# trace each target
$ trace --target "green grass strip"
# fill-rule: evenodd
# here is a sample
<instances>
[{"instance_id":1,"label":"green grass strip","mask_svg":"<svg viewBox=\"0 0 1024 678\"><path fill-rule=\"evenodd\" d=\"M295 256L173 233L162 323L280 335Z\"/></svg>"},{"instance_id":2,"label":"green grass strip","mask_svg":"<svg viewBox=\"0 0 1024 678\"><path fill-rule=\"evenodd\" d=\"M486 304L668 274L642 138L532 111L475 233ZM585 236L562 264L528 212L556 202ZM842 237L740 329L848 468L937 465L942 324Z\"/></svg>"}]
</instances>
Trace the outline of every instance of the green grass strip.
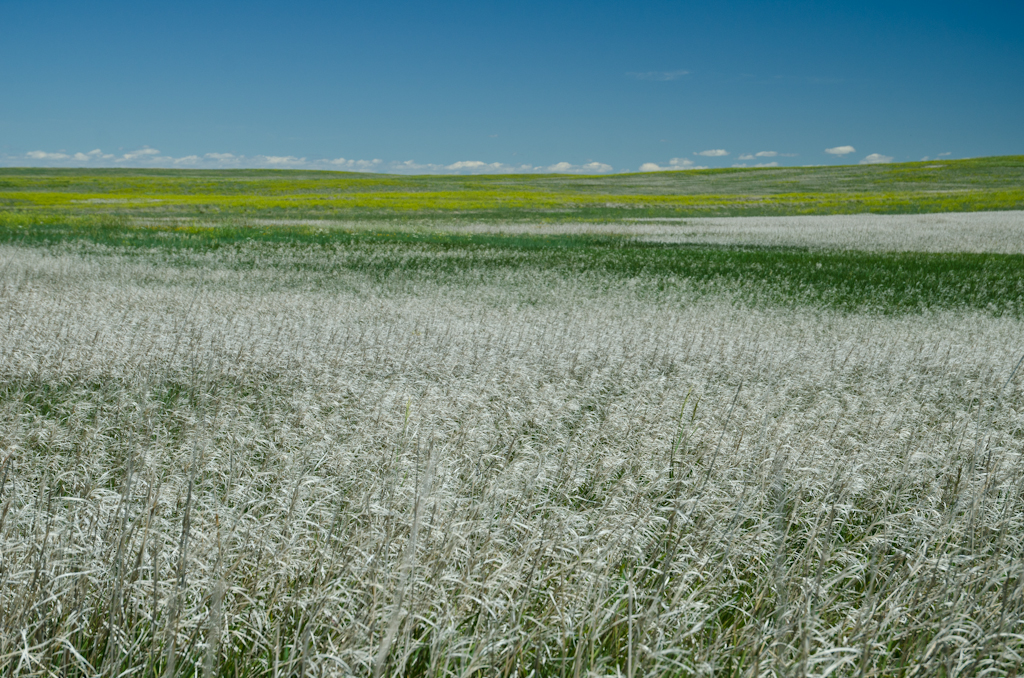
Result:
<instances>
[{"instance_id":1,"label":"green grass strip","mask_svg":"<svg viewBox=\"0 0 1024 678\"><path fill-rule=\"evenodd\" d=\"M31 225L0 224L0 242L43 247L66 243L91 243L124 251L205 252L228 248L236 251L232 265L259 267L261 258L247 255L254 243L262 246L327 248L339 253L329 266L357 271L381 282L432 280L459 285L483 275L505 276L510 271L537 271L548 275L587 280L598 286L634 285L639 293L659 296L685 289L731 293L745 303L817 306L850 312L911 313L943 309L962 309L1017 316L1024 314L1024 254L825 251L795 248L762 248L640 243L621 237L578 235L527 235L420 233L401 230L351 231L300 226L249 227L236 225L141 228L116 221L82 217ZM316 275L330 277L321 257L315 257ZM288 258L288 267L304 268L302 256Z\"/></svg>"}]
</instances>

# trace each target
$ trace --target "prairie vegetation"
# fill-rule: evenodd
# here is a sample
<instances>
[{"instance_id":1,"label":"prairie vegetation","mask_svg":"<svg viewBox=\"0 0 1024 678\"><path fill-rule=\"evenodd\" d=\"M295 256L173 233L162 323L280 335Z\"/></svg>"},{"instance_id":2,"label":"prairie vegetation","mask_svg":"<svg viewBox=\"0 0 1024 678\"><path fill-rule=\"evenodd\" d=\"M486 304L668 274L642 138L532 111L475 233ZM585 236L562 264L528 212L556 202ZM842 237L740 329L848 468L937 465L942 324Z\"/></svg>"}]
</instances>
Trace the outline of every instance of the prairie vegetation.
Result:
<instances>
[{"instance_id":1,"label":"prairie vegetation","mask_svg":"<svg viewBox=\"0 0 1024 678\"><path fill-rule=\"evenodd\" d=\"M1024 659L1024 222L1021 211L948 214L947 209L1022 208L1020 157L885 166L688 172L602 177L392 177L338 173L0 170L0 675L19 676L760 676L1019 675Z\"/></svg>"},{"instance_id":2,"label":"prairie vegetation","mask_svg":"<svg viewBox=\"0 0 1024 678\"><path fill-rule=\"evenodd\" d=\"M620 234L388 231L302 226L136 226L84 217L75 222L6 226L0 254L0 668L3 675L410 676L1014 675L1024 659L1024 320L1024 264L1020 250L932 253L637 243Z\"/></svg>"},{"instance_id":3,"label":"prairie vegetation","mask_svg":"<svg viewBox=\"0 0 1024 678\"><path fill-rule=\"evenodd\" d=\"M728 216L865 213L908 213L1024 209L1024 156L861 166L702 170L586 177L559 175L448 176L405 177L341 172L270 171L86 170L0 169L0 224L15 223L19 217L38 221L43 215L110 215L157 218L316 218L373 220L439 216L448 220L617 220L641 217Z\"/></svg>"},{"instance_id":4,"label":"prairie vegetation","mask_svg":"<svg viewBox=\"0 0 1024 678\"><path fill-rule=\"evenodd\" d=\"M551 236L595 236L620 237L640 242L701 246L764 248L797 248L805 250L838 251L965 253L985 253L1018 254L1024 251L1024 212L1008 210L972 213L884 214L719 217L634 219L608 223L561 222L475 223L445 224L446 233ZM318 223L323 229L332 226L358 231L380 226L373 224L327 222L271 221L262 225L293 225ZM418 223L405 224L405 230L431 232L431 222Z\"/></svg>"}]
</instances>

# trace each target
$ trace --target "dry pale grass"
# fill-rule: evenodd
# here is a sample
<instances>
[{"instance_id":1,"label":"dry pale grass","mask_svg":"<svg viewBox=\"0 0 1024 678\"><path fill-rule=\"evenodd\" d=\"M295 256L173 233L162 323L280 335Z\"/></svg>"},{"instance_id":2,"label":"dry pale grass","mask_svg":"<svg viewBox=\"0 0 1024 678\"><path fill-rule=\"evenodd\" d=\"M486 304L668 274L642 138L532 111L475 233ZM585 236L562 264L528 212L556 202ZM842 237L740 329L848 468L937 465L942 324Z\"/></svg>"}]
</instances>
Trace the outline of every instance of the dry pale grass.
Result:
<instances>
[{"instance_id":1,"label":"dry pale grass","mask_svg":"<svg viewBox=\"0 0 1024 678\"><path fill-rule=\"evenodd\" d=\"M279 265L285 255L268 247L259 270L234 270L227 254L148 256L6 247L0 253L0 672L6 675L760 675L1005 675L1019 672L1024 654L1024 381L1017 365L1024 329L1021 320L955 312L896 317L736 307L727 299L652 298L569 279L480 277L457 285L378 283L354 273L328 282Z\"/></svg>"},{"instance_id":2,"label":"dry pale grass","mask_svg":"<svg viewBox=\"0 0 1024 678\"><path fill-rule=\"evenodd\" d=\"M636 222L640 229L650 231L638 234L640 239L656 242L695 243L758 246L788 246L850 250L930 252L971 252L1016 253L1024 252L1024 212L1018 211L887 215L873 214L779 217L747 217L688 219L677 225L667 222Z\"/></svg>"},{"instance_id":3,"label":"dry pale grass","mask_svg":"<svg viewBox=\"0 0 1024 678\"><path fill-rule=\"evenodd\" d=\"M635 219L627 222L597 223L445 223L440 226L445 232L472 233L591 235L624 236L647 242L708 244L734 246L803 247L817 249L924 252L969 252L1024 253L1024 211L984 212L917 214L879 214ZM302 225L355 230L380 229L381 224L319 220L263 220L252 221L260 225ZM428 221L404 223L400 228L428 231L436 230L438 225Z\"/></svg>"}]
</instances>

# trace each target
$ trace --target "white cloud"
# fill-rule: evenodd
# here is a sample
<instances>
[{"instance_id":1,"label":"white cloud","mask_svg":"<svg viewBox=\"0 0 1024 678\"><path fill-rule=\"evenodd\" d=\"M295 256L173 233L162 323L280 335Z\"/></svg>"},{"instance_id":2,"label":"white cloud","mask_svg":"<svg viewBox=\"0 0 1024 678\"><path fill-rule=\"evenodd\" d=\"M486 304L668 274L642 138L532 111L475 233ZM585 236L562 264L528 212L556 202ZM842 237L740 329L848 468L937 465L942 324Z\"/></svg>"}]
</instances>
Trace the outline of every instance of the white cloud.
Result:
<instances>
[{"instance_id":1,"label":"white cloud","mask_svg":"<svg viewBox=\"0 0 1024 678\"><path fill-rule=\"evenodd\" d=\"M528 164L514 165L496 162L489 163L477 160L469 160L459 161L445 165L429 163L418 163L413 160L387 163L381 170L401 174L501 174L524 173L556 173L597 174L611 172L613 167L604 163L593 161L580 165L576 165L566 162L561 162L546 166L536 166Z\"/></svg>"},{"instance_id":2,"label":"white cloud","mask_svg":"<svg viewBox=\"0 0 1024 678\"><path fill-rule=\"evenodd\" d=\"M255 156L258 161L270 166L300 166L307 165L306 158L299 158L292 156Z\"/></svg>"},{"instance_id":3,"label":"white cloud","mask_svg":"<svg viewBox=\"0 0 1024 678\"><path fill-rule=\"evenodd\" d=\"M551 173L597 174L604 173L612 171L612 166L602 163L593 161L582 165L576 165L566 162L560 162L543 168L539 167L535 170Z\"/></svg>"},{"instance_id":4,"label":"white cloud","mask_svg":"<svg viewBox=\"0 0 1024 678\"><path fill-rule=\"evenodd\" d=\"M160 152L156 149L144 147L141 149L125 153L120 160L123 161L132 161L149 158L153 156L159 156Z\"/></svg>"},{"instance_id":5,"label":"white cloud","mask_svg":"<svg viewBox=\"0 0 1024 678\"><path fill-rule=\"evenodd\" d=\"M606 163L591 161L578 165L562 162L547 166L519 165L473 160L458 161L450 164L418 163L413 160L385 162L381 159L353 159L341 157L333 159L310 159L305 157L261 155L248 156L225 152L213 152L175 157L161 154L159 150L146 146L117 155L97 149L84 153L51 152L39 150L15 156L0 154L0 166L107 167L186 167L212 169L243 168L274 168L335 170L364 172L369 171L408 174L466 174L547 173L599 174L612 172L614 168Z\"/></svg>"},{"instance_id":6,"label":"white cloud","mask_svg":"<svg viewBox=\"0 0 1024 678\"><path fill-rule=\"evenodd\" d=\"M842 156L851 153L855 152L857 150L852 146L847 145L845 146L839 146L825 149L825 152L832 155Z\"/></svg>"},{"instance_id":7,"label":"white cloud","mask_svg":"<svg viewBox=\"0 0 1024 678\"><path fill-rule=\"evenodd\" d=\"M461 173L479 174L488 173L509 173L526 171L528 172L537 169L529 165L517 166L513 166L498 162L488 163L481 161L459 161L445 166L427 165L422 167L431 169L436 168L445 170L450 172Z\"/></svg>"},{"instance_id":8,"label":"white cloud","mask_svg":"<svg viewBox=\"0 0 1024 678\"><path fill-rule=\"evenodd\" d=\"M729 152L723 149L712 149L693 153L697 155L709 157L723 157L729 155Z\"/></svg>"},{"instance_id":9,"label":"white cloud","mask_svg":"<svg viewBox=\"0 0 1024 678\"><path fill-rule=\"evenodd\" d=\"M771 162L763 163L758 163L751 166L744 163L742 164L734 164L730 167L737 168L746 168L750 167L757 168L766 168L777 167L780 165L776 160Z\"/></svg>"},{"instance_id":10,"label":"white cloud","mask_svg":"<svg viewBox=\"0 0 1024 678\"><path fill-rule=\"evenodd\" d=\"M39 160L62 160L71 157L66 154L57 152L58 153L53 153L42 151L30 151L25 155L29 158Z\"/></svg>"},{"instance_id":11,"label":"white cloud","mask_svg":"<svg viewBox=\"0 0 1024 678\"><path fill-rule=\"evenodd\" d=\"M661 71L639 72L631 72L626 74L635 79L653 81L670 81L679 79L691 73L686 70L675 70L673 71Z\"/></svg>"},{"instance_id":12,"label":"white cloud","mask_svg":"<svg viewBox=\"0 0 1024 678\"><path fill-rule=\"evenodd\" d=\"M477 171L500 167L500 163L493 163L489 164L482 161L459 161L446 166L446 169L457 171L462 170Z\"/></svg>"},{"instance_id":13,"label":"white cloud","mask_svg":"<svg viewBox=\"0 0 1024 678\"><path fill-rule=\"evenodd\" d=\"M612 172L613 167L604 163L594 162L577 165L566 162L561 162L546 166L536 166L528 164L513 165L497 162L489 163L477 160L458 161L447 165L428 163L418 163L413 160L389 163L382 168L389 172L405 174L500 174L523 173L560 173L593 174Z\"/></svg>"},{"instance_id":14,"label":"white cloud","mask_svg":"<svg viewBox=\"0 0 1024 678\"><path fill-rule=\"evenodd\" d=\"M112 154L105 154L99 149L95 149L86 153L76 152L72 158L80 162L91 162L100 159L107 160L111 160L116 157Z\"/></svg>"},{"instance_id":15,"label":"white cloud","mask_svg":"<svg viewBox=\"0 0 1024 678\"><path fill-rule=\"evenodd\" d=\"M338 169L356 171L369 171L381 165L383 161L381 159L361 160L347 159L342 157L326 161L331 167L331 169Z\"/></svg>"},{"instance_id":16,"label":"white cloud","mask_svg":"<svg viewBox=\"0 0 1024 678\"><path fill-rule=\"evenodd\" d=\"M774 151L761 151L753 154L749 153L738 156L738 159L743 160L752 160L758 158L789 157L795 157L799 154L793 153L782 153Z\"/></svg>"},{"instance_id":17,"label":"white cloud","mask_svg":"<svg viewBox=\"0 0 1024 678\"><path fill-rule=\"evenodd\" d=\"M699 166L694 164L693 161L685 158L671 158L667 166L660 166L655 163L643 163L638 171L642 172L671 171L690 169L707 169L707 166Z\"/></svg>"},{"instance_id":18,"label":"white cloud","mask_svg":"<svg viewBox=\"0 0 1024 678\"><path fill-rule=\"evenodd\" d=\"M401 162L395 161L389 164L388 168L390 171L402 173L438 173L444 171L444 166L437 164L422 164L416 163L413 159Z\"/></svg>"},{"instance_id":19,"label":"white cloud","mask_svg":"<svg viewBox=\"0 0 1024 678\"><path fill-rule=\"evenodd\" d=\"M487 163L480 161L459 161L446 165L431 163L418 163L413 160L390 162L386 167L387 171L396 173L413 174L431 174L460 173L476 174L487 173L499 173L503 170L512 171L511 167L502 165L498 163ZM528 169L533 170L532 165Z\"/></svg>"},{"instance_id":20,"label":"white cloud","mask_svg":"<svg viewBox=\"0 0 1024 678\"><path fill-rule=\"evenodd\" d=\"M942 157L951 155L951 152L942 152L944 153L939 153L937 157Z\"/></svg>"},{"instance_id":21,"label":"white cloud","mask_svg":"<svg viewBox=\"0 0 1024 678\"><path fill-rule=\"evenodd\" d=\"M881 164L890 163L894 160L892 156L887 156L876 153L872 153L861 160L859 164Z\"/></svg>"},{"instance_id":22,"label":"white cloud","mask_svg":"<svg viewBox=\"0 0 1024 678\"><path fill-rule=\"evenodd\" d=\"M0 155L0 165L16 166L113 167L189 167L214 169L225 168L310 168L368 170L383 164L383 160L308 160L302 157L261 155L249 156L215 152L177 157L162 155L158 149L146 146L118 155L106 153L99 149L71 154L60 152L32 151L20 156Z\"/></svg>"}]
</instances>

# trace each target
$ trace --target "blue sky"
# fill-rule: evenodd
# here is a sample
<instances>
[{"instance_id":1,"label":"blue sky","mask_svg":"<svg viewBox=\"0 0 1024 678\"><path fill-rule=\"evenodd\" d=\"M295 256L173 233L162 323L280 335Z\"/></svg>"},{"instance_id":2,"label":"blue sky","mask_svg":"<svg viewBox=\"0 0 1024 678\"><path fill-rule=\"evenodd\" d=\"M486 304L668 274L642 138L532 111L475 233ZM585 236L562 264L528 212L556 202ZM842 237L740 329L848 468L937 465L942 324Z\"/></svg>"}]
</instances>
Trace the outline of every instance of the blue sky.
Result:
<instances>
[{"instance_id":1,"label":"blue sky","mask_svg":"<svg viewBox=\"0 0 1024 678\"><path fill-rule=\"evenodd\" d=\"M669 168L856 163L1024 154L1024 3L1016 2L482 2L93 2L0 0L0 166L309 167L407 173L541 171L601 173Z\"/></svg>"}]
</instances>

